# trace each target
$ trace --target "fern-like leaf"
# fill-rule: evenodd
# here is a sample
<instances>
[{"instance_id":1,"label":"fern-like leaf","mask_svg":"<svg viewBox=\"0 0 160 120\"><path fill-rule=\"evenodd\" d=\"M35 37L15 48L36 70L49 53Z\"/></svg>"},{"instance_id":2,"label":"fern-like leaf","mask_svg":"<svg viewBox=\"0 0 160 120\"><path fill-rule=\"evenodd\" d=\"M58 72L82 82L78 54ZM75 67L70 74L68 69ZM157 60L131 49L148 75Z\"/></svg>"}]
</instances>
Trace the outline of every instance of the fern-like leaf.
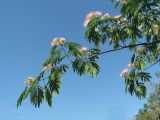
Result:
<instances>
[{"instance_id":1,"label":"fern-like leaf","mask_svg":"<svg viewBox=\"0 0 160 120\"><path fill-rule=\"evenodd\" d=\"M17 108L21 105L22 101L26 98L25 96L27 92L28 88L29 87L25 87L24 91L23 91L17 101Z\"/></svg>"},{"instance_id":2,"label":"fern-like leaf","mask_svg":"<svg viewBox=\"0 0 160 120\"><path fill-rule=\"evenodd\" d=\"M39 107L40 107L40 105L42 102L44 98L44 94L43 89L41 86L37 85L35 85L32 90L30 94L30 102L36 107L34 108Z\"/></svg>"}]
</instances>

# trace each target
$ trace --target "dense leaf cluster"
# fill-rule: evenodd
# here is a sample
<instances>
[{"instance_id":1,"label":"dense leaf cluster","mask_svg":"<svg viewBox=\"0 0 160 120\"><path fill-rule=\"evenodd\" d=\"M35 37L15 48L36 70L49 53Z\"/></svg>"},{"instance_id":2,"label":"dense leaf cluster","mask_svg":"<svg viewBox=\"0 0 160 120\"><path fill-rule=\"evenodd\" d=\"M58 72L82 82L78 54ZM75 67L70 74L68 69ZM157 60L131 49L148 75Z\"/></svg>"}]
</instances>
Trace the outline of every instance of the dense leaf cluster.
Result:
<instances>
[{"instance_id":1,"label":"dense leaf cluster","mask_svg":"<svg viewBox=\"0 0 160 120\"><path fill-rule=\"evenodd\" d=\"M36 78L34 82L26 86L24 90L20 96L17 102L17 107L21 104L23 100L25 100L30 94L30 101L35 107L39 107L43 100L46 100L49 106L52 106L52 97L57 94L59 93L60 88L63 74L66 72L70 65L72 66L74 73L75 71L78 75L82 75L86 73L92 76L94 76L98 74L99 70L99 65L97 64L98 54L101 51L95 48L94 48L82 51L80 51L81 47L80 44L75 43L71 42L67 42L62 45L57 45L52 47L51 49L50 56L43 64L43 68L39 75ZM66 62L70 62L67 65ZM48 75L45 78L44 75Z\"/></svg>"},{"instance_id":2,"label":"dense leaf cluster","mask_svg":"<svg viewBox=\"0 0 160 120\"><path fill-rule=\"evenodd\" d=\"M100 17L102 16L95 17L90 21L87 27L86 35L86 39L90 42L88 43L94 43L96 47L97 46L105 45L107 44L114 48L113 49L112 51L115 51L127 48L131 51L132 55L133 54L131 58L131 62L134 66L130 72L124 76L125 80L126 89L131 95L135 93L139 98L145 97L146 95L146 90L145 83L150 80L151 77L149 73L145 72L145 70L154 64L158 63L160 59L160 50L159 46L160 40L160 10L159 6L160 0L119 0L118 2L117 0L115 7L119 6L121 15L120 15L113 17L109 16L109 15ZM103 53L106 53L111 51L107 51Z\"/></svg>"}]
</instances>

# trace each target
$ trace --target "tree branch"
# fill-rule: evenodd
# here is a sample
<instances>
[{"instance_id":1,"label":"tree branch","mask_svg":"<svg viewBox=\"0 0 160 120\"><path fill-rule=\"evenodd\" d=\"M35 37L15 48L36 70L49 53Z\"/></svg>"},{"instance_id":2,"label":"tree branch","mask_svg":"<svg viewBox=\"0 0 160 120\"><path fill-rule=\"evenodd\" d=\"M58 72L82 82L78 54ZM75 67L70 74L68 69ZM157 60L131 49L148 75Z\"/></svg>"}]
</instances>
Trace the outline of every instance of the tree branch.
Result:
<instances>
[{"instance_id":1,"label":"tree branch","mask_svg":"<svg viewBox=\"0 0 160 120\"><path fill-rule=\"evenodd\" d=\"M133 45L123 46L119 48L109 50L100 52L99 53L95 53L95 54L87 58L83 59L82 60L82 61L90 58L95 56L104 54L117 51L127 48L131 48L139 46L148 46L155 43L159 43L160 41L156 41L156 42L145 43L141 43ZM144 69L145 70L153 66L159 62L160 62L160 59L156 61L156 62L149 66ZM73 62L74 61L70 60L71 62L65 65L67 65L68 66L72 64ZM40 80L44 80L48 78L50 76L46 77ZM63 46L62 49L64 50ZM66 53L65 50L64 52ZM70 59L69 57L68 59Z\"/></svg>"},{"instance_id":2,"label":"tree branch","mask_svg":"<svg viewBox=\"0 0 160 120\"><path fill-rule=\"evenodd\" d=\"M95 55L99 55L112 52L120 50L127 48L131 48L139 46L144 46L142 45L147 46L155 43L159 43L160 41L156 41L156 42L145 43L141 43L133 45L123 46L119 48L109 50L101 52Z\"/></svg>"},{"instance_id":3,"label":"tree branch","mask_svg":"<svg viewBox=\"0 0 160 120\"><path fill-rule=\"evenodd\" d=\"M160 59L158 59L158 60L144 69L145 70L146 70L153 66L159 62L160 62Z\"/></svg>"}]
</instances>

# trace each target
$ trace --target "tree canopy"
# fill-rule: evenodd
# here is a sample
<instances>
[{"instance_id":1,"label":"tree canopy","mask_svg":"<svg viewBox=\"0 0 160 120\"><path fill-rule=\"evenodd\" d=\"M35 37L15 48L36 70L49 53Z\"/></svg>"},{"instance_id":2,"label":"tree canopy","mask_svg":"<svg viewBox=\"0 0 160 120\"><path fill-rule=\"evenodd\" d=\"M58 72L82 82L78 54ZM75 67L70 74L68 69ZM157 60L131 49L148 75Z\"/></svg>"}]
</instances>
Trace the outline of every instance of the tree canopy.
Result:
<instances>
[{"instance_id":1,"label":"tree canopy","mask_svg":"<svg viewBox=\"0 0 160 120\"><path fill-rule=\"evenodd\" d=\"M135 116L135 120L159 120L160 118L160 86L159 82L158 84L153 84L152 82L151 87L153 91L152 92L147 99L147 102L145 103L143 108L139 110L138 114Z\"/></svg>"},{"instance_id":2,"label":"tree canopy","mask_svg":"<svg viewBox=\"0 0 160 120\"><path fill-rule=\"evenodd\" d=\"M125 83L125 88L127 93L128 91L131 95L135 94L139 98L145 98L147 90L146 86L146 82L151 81L151 75L147 71L147 69L160 62L160 50L159 46L160 40L160 7L159 9L160 0L118 0L116 1L112 0L115 5L120 11L120 15L112 16L107 13L102 14L100 11L93 11L88 14L84 23L84 27L86 27L85 38L90 44L94 44L94 48L87 48L77 43L73 42L66 42L64 37L57 37L52 40L52 47L50 51L50 55L43 64L43 68L40 73L36 78L32 77L29 77L25 80L26 86L24 90L17 101L17 107L30 95L30 102L36 107L40 107L40 104L45 100L49 106L52 106L52 97L59 93L63 75L69 69L71 69L80 76L84 74L88 74L92 77L97 75L101 71L97 61L100 55L109 53L119 51L123 49L128 49L132 55L131 60L127 67L122 71L121 76L124 77ZM104 51L101 50L102 46L111 46Z\"/></svg>"}]
</instances>

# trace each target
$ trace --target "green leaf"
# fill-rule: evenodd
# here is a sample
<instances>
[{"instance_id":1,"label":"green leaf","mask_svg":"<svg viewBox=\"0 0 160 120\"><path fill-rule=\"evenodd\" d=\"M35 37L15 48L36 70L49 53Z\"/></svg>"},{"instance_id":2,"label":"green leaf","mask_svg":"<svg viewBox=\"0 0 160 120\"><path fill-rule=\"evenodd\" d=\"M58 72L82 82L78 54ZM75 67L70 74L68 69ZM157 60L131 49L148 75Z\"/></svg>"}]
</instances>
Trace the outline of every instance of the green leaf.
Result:
<instances>
[{"instance_id":1,"label":"green leaf","mask_svg":"<svg viewBox=\"0 0 160 120\"><path fill-rule=\"evenodd\" d=\"M37 77L35 81L36 82L41 80L41 77L42 79L45 71L41 71L39 75Z\"/></svg>"},{"instance_id":2,"label":"green leaf","mask_svg":"<svg viewBox=\"0 0 160 120\"><path fill-rule=\"evenodd\" d=\"M51 93L54 92L54 94L59 94L60 87L61 83L61 74L63 73L61 73L56 70L55 70L53 74L53 70L51 73L51 75L49 76L53 75L54 73L54 79L50 79L52 78L50 77L49 77L48 83L47 84L49 88L49 91L51 91Z\"/></svg>"},{"instance_id":3,"label":"green leaf","mask_svg":"<svg viewBox=\"0 0 160 120\"><path fill-rule=\"evenodd\" d=\"M82 56L81 52L79 50L81 46L82 45L72 42L67 42L63 45L65 46L69 49L68 53L69 55L77 57Z\"/></svg>"},{"instance_id":4,"label":"green leaf","mask_svg":"<svg viewBox=\"0 0 160 120\"><path fill-rule=\"evenodd\" d=\"M119 6L120 2L120 0L116 2L115 7L116 8Z\"/></svg>"},{"instance_id":5,"label":"green leaf","mask_svg":"<svg viewBox=\"0 0 160 120\"><path fill-rule=\"evenodd\" d=\"M96 24L99 19L99 17L95 17L91 19L87 25L87 28L90 28L96 25L98 24Z\"/></svg>"},{"instance_id":6,"label":"green leaf","mask_svg":"<svg viewBox=\"0 0 160 120\"><path fill-rule=\"evenodd\" d=\"M25 98L26 93L28 89L28 87L25 87L24 91L22 92L17 101L17 109L21 104L22 102Z\"/></svg>"},{"instance_id":7,"label":"green leaf","mask_svg":"<svg viewBox=\"0 0 160 120\"><path fill-rule=\"evenodd\" d=\"M55 75L54 72L51 72L50 76L50 80L54 80L55 79Z\"/></svg>"},{"instance_id":8,"label":"green leaf","mask_svg":"<svg viewBox=\"0 0 160 120\"><path fill-rule=\"evenodd\" d=\"M99 65L95 62L91 62L92 67L91 74L93 76L97 76L97 74L98 74L100 70Z\"/></svg>"},{"instance_id":9,"label":"green leaf","mask_svg":"<svg viewBox=\"0 0 160 120\"><path fill-rule=\"evenodd\" d=\"M45 84L44 88L45 98L50 108L52 105L52 94L49 90L47 86Z\"/></svg>"},{"instance_id":10,"label":"green leaf","mask_svg":"<svg viewBox=\"0 0 160 120\"><path fill-rule=\"evenodd\" d=\"M64 46L69 47L77 47L75 48L82 46L80 44L73 42L66 42L64 45Z\"/></svg>"},{"instance_id":11,"label":"green leaf","mask_svg":"<svg viewBox=\"0 0 160 120\"><path fill-rule=\"evenodd\" d=\"M43 67L48 66L46 65L50 64L51 60L49 57L43 64Z\"/></svg>"},{"instance_id":12,"label":"green leaf","mask_svg":"<svg viewBox=\"0 0 160 120\"><path fill-rule=\"evenodd\" d=\"M36 107L34 108L39 107L40 107L40 105L42 102L44 98L44 94L43 89L41 86L37 85L35 86L34 86L30 94L30 102Z\"/></svg>"},{"instance_id":13,"label":"green leaf","mask_svg":"<svg viewBox=\"0 0 160 120\"><path fill-rule=\"evenodd\" d=\"M141 98L145 98L146 96L146 86L145 88L144 84L139 84L141 85L137 85L135 89L135 92L137 96L141 99Z\"/></svg>"},{"instance_id":14,"label":"green leaf","mask_svg":"<svg viewBox=\"0 0 160 120\"><path fill-rule=\"evenodd\" d=\"M141 65L141 70L144 71L145 63L145 61L143 57L141 60L140 67Z\"/></svg>"},{"instance_id":15,"label":"green leaf","mask_svg":"<svg viewBox=\"0 0 160 120\"><path fill-rule=\"evenodd\" d=\"M131 58L131 63L133 63L135 59L135 53L134 53Z\"/></svg>"}]
</instances>

